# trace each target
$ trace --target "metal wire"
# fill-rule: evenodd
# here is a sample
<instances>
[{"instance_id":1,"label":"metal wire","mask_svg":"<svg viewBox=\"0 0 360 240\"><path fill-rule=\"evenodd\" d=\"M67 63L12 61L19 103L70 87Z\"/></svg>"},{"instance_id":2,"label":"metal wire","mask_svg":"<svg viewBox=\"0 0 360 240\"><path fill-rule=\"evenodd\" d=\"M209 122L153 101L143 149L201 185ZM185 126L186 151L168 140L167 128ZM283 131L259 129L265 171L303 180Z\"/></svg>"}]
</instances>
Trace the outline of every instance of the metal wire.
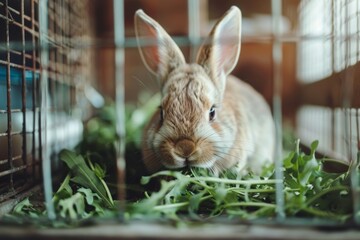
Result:
<instances>
[{"instance_id":1,"label":"metal wire","mask_svg":"<svg viewBox=\"0 0 360 240\"><path fill-rule=\"evenodd\" d=\"M32 87L35 82L35 77L29 79L29 73L36 75L36 64L32 68L32 58L35 62L39 60L32 56L33 51L24 48L25 45L33 45L32 30L37 23L37 17L35 17L33 9L37 7L37 1L28 2L23 1L0 1L0 28L3 33L1 38L2 46L0 49L0 88L5 94L0 97L0 129L4 129L5 126L2 120L7 119L6 130L0 130L0 140L3 144L1 149L0 160L0 200L6 199L31 186L39 178L30 169L36 169L37 163L33 161L35 152L29 151L31 143L28 142L28 138L35 137L34 132L29 131L28 123L29 119L32 115L31 109L37 109L34 99L35 92ZM12 42L18 41L19 45L18 49L12 48Z\"/></svg>"},{"instance_id":2,"label":"metal wire","mask_svg":"<svg viewBox=\"0 0 360 240\"><path fill-rule=\"evenodd\" d=\"M114 26L116 26L114 29L114 40L116 48L115 51L115 73L116 95L116 119L117 124L116 129L119 136L119 141L117 145L117 156L116 163L117 167L118 191L118 198L120 202L119 207L119 215L121 220L123 219L126 205L125 206L126 198L126 193L125 170L126 166L125 159L125 139L126 135L125 128L125 88L124 90L125 82L125 74L124 76L125 68L125 54L124 49L122 46L125 38L124 5L123 1L115 0L113 1L114 7Z\"/></svg>"},{"instance_id":3,"label":"metal wire","mask_svg":"<svg viewBox=\"0 0 360 240\"><path fill-rule=\"evenodd\" d=\"M85 51L83 47L73 51L75 39L87 33L89 18L85 16L87 12L88 0L82 0L72 2L65 0L58 1L50 0L22 0L16 1L0 0L0 29L2 33L0 37L0 204L10 198L16 197L22 192L36 185L44 177L45 196L49 205L53 191L51 187L52 182L51 171L58 168L56 153L64 147L73 147L80 139L82 132L82 119L77 115L75 116L77 106L75 96L78 86L79 77L84 80L85 68L81 67L83 63L74 66L71 57L74 51ZM55 218L50 206L48 212L50 218Z\"/></svg>"},{"instance_id":4,"label":"metal wire","mask_svg":"<svg viewBox=\"0 0 360 240\"><path fill-rule=\"evenodd\" d=\"M196 0L188 0L188 4L187 2L188 8L188 37L191 44L188 44L191 46L190 53L190 61L195 61L196 56L197 52L197 46L200 42L201 37L200 32L200 1Z\"/></svg>"},{"instance_id":5,"label":"metal wire","mask_svg":"<svg viewBox=\"0 0 360 240\"><path fill-rule=\"evenodd\" d=\"M283 176L282 168L283 164L282 159L283 159L282 152L282 106L281 100L282 82L282 43L279 38L281 34L280 25L281 18L282 14L282 4L281 0L272 0L272 17L273 21L272 23L274 39L272 48L273 50L272 56L273 64L274 83L273 112L275 123L276 138L275 157L274 155L275 163L275 169L276 179L281 180L276 183L276 199L277 217L280 221L285 218L284 205L284 198L283 189L284 187L282 182Z\"/></svg>"},{"instance_id":6,"label":"metal wire","mask_svg":"<svg viewBox=\"0 0 360 240\"><path fill-rule=\"evenodd\" d=\"M355 81L358 75L360 44L359 32L360 26L360 6L359 1L349 0L329 1L303 0L300 12L300 34L323 34L323 40L309 39L300 42L299 52L300 56L299 61L300 70L298 75L300 81L309 86L305 90L306 105L300 109L298 116L299 127L298 132L300 137L308 144L315 139L319 140L318 150L324 154L351 163L352 191L355 221L360 222L359 217L360 206L359 175L358 171L359 163L359 142L360 132L358 126L359 117L358 112L359 104L356 96L360 85ZM311 101L311 96L315 92L323 101ZM313 88L314 91L307 91L319 83L317 88Z\"/></svg>"},{"instance_id":7,"label":"metal wire","mask_svg":"<svg viewBox=\"0 0 360 240\"><path fill-rule=\"evenodd\" d=\"M40 29L40 44L44 46L41 52L41 62L42 66L41 77L41 113L40 118L41 126L44 128L43 133L43 140L42 151L42 169L45 203L48 219L55 219L55 211L52 199L53 190L52 185L52 178L51 163L49 147L48 140L48 121L47 117L48 101L48 71L47 71L49 63L49 50L47 49L48 43L45 36L48 36L48 0L41 0L39 5L40 9L39 21Z\"/></svg>"}]
</instances>

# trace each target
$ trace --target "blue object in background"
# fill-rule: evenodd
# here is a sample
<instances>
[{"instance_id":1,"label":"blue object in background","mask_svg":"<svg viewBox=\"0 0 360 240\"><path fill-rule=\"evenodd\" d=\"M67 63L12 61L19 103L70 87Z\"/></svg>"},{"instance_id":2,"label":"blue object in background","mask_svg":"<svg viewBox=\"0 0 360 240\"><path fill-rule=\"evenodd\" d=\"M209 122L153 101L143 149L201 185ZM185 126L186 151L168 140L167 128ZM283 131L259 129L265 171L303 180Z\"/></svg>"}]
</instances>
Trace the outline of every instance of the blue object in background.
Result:
<instances>
[{"instance_id":1,"label":"blue object in background","mask_svg":"<svg viewBox=\"0 0 360 240\"><path fill-rule=\"evenodd\" d=\"M23 74L22 70L10 66L11 97L11 109L22 109L22 80ZM33 97L35 89L33 89L33 85L34 81L38 81L40 76L38 72L35 72L27 70L25 71L26 91L25 89L26 104L26 108L30 109L33 108ZM3 65L0 65L0 110L7 110L7 67Z\"/></svg>"}]
</instances>

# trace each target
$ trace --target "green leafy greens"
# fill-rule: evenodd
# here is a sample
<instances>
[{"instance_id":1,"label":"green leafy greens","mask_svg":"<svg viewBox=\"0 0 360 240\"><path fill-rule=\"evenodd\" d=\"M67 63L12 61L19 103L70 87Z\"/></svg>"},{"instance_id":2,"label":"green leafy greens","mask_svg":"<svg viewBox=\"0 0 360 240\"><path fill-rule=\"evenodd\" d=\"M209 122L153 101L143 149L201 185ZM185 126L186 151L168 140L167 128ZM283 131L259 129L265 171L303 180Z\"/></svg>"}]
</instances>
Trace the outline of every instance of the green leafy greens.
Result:
<instances>
[{"instance_id":1,"label":"green leafy greens","mask_svg":"<svg viewBox=\"0 0 360 240\"><path fill-rule=\"evenodd\" d=\"M219 177L213 177L204 169L191 169L187 173L168 171L159 172L148 177L143 177L143 183L147 184L151 179L160 179L161 183L160 190L147 195L149 197L132 205L133 215L144 215L167 216L177 219L184 214L198 219L211 218L222 216L233 218L237 217L248 220L264 217L275 217L276 213L275 184L278 180L274 178L274 168L269 168L266 173L270 177L257 177L250 174L241 178L236 173L229 171L224 173ZM315 158L315 152L318 142L313 142L310 153L306 154L300 151L298 140L296 150L290 153L284 160L284 177L283 181L285 201L285 212L287 217L295 217L321 218L331 221L343 222L350 219L352 215L352 198L350 188L349 172L339 173L328 173L323 170L323 163Z\"/></svg>"},{"instance_id":2,"label":"green leafy greens","mask_svg":"<svg viewBox=\"0 0 360 240\"><path fill-rule=\"evenodd\" d=\"M286 217L303 217L309 219L322 219L338 222L345 222L351 220L353 216L353 208L350 178L350 167L339 173L331 173L323 169L327 159L317 159L316 154L318 142L314 140L308 153L303 152L300 147L300 140L295 141L295 149L289 152L283 161L283 179L275 179L274 166L267 167L261 177L250 173L245 176L241 176L232 170L227 171L218 176L212 176L207 169L194 168L177 171L163 171L149 176L145 176L141 160L139 139L141 135L141 129L152 111L156 106L157 101L155 96L151 101L144 102L141 109L131 105L127 105L127 128L128 136L126 144L128 201L125 216L129 219L155 219L159 218L180 221L188 219L195 220L203 220L225 218L247 220L274 218L277 214L276 195L276 185L279 181L283 184L284 206ZM52 198L56 211L58 220L52 223L40 220L45 218L46 209L43 204L35 205L28 197L16 205L11 214L6 217L14 222L22 223L38 221L40 226L52 226L56 227L75 226L80 222L95 217L114 217L117 213L117 203L113 198L116 186L115 143L118 139L115 129L115 110L114 105L109 105L100 110L98 116L90 120L86 124L83 140L74 151L64 150L58 155L68 168L68 172Z\"/></svg>"},{"instance_id":3,"label":"green leafy greens","mask_svg":"<svg viewBox=\"0 0 360 240\"><path fill-rule=\"evenodd\" d=\"M112 208L114 207L114 202L108 188L106 184L100 176L104 176L103 170L99 166L96 168L91 164L92 169L89 168L85 162L82 156L76 154L68 150L63 150L60 154L60 159L66 163L70 170L72 175L71 181L80 185L92 191L97 194L107 207Z\"/></svg>"}]
</instances>

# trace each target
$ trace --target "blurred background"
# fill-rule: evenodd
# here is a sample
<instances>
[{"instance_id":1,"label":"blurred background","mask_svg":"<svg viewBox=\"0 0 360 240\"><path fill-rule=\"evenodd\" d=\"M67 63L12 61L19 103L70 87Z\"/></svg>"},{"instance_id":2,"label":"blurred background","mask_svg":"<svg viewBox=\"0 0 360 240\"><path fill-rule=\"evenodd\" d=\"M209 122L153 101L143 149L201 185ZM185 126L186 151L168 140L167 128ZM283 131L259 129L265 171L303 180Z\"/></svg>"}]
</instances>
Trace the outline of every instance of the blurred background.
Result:
<instances>
[{"instance_id":1,"label":"blurred background","mask_svg":"<svg viewBox=\"0 0 360 240\"><path fill-rule=\"evenodd\" d=\"M214 24L232 5L236 5L242 10L243 18L243 25L242 30L243 38L240 60L233 74L250 83L265 96L268 101L272 102L273 90L272 49L272 32L271 1L225 1L221 2L213 1L196 1L198 13L189 21L189 2L178 0L169 2L160 0L150 1L124 1L125 7L125 33L130 47L125 49L126 100L133 101L137 99L137 94L146 87L153 91L158 91L155 78L148 73L141 61L134 40L134 14L136 10L141 8L150 16L158 21L172 37L186 37L176 39L187 59L192 62L191 51L196 51L201 41L191 45L187 37L192 34L196 38L202 38L206 37ZM284 95L290 95L296 86L295 76L296 72L296 42L286 42L284 46L284 60L283 75L287 80L284 89ZM99 37L112 39L114 32L114 27L113 17L106 8L111 9L113 1L104 1L96 10L95 16L99 17L96 33ZM297 8L301 1L295 0L286 1L284 15L281 19L281 31L285 34L294 33L298 27L297 17ZM105 96L114 96L114 81L108 81L97 87ZM97 78L113 79L113 65L102 66ZM114 58L112 49L105 49L100 52L97 59L101 64ZM294 97L288 98L286 110L290 116L295 103ZM198 30L195 34L191 33L190 21L196 21Z\"/></svg>"},{"instance_id":2,"label":"blurred background","mask_svg":"<svg viewBox=\"0 0 360 240\"><path fill-rule=\"evenodd\" d=\"M160 23L171 36L184 38L176 38L187 59L191 61L192 52L199 47L197 43L189 45L188 36L197 38L206 37L214 22L220 17L234 4L242 10L243 18L241 55L233 74L252 85L262 93L271 106L273 105L274 89L274 75L279 78L281 88L279 92L282 102L282 119L285 126L291 126L304 144L309 144L315 139L320 141L319 149L325 153L346 161L355 158L359 143L359 99L360 87L357 79L359 54L360 5L359 1L353 0L333 1L291 0L281 1L282 7L278 22L279 26L279 37L275 39L281 43L281 66L275 66L274 55L273 13L272 1L268 0L229 0L220 2L213 0L196 1L195 7L197 14L191 18L191 1L138 1L124 1L125 11L125 32L129 46L125 51L125 77L126 101L136 101L140 91L158 91L156 80L144 67L134 42L134 29L133 20L134 12L140 8ZM99 67L96 79L105 79L95 86L105 96L114 97L114 73L112 61L114 53L111 48L98 50L96 59ZM109 10L113 1L103 1L96 9L94 15L98 17L96 32L99 39L112 38L113 29L117 27ZM191 21L197 22L198 31L193 35Z\"/></svg>"}]
</instances>

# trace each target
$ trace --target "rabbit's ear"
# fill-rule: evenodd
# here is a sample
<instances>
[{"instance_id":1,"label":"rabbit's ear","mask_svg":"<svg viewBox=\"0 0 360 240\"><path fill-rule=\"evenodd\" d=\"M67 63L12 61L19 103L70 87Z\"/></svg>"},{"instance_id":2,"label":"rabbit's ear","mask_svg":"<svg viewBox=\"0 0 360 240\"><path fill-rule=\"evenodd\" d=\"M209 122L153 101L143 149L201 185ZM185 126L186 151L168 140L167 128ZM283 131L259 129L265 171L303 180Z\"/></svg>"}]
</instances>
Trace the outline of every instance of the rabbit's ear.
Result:
<instances>
[{"instance_id":1,"label":"rabbit's ear","mask_svg":"<svg viewBox=\"0 0 360 240\"><path fill-rule=\"evenodd\" d=\"M143 12L143 10L138 10L135 14L135 28L136 36L141 57L144 63L148 70L159 77L162 86L166 79L167 75L175 68L185 63L185 59L180 49L167 33L158 23Z\"/></svg>"},{"instance_id":2,"label":"rabbit's ear","mask_svg":"<svg viewBox=\"0 0 360 240\"><path fill-rule=\"evenodd\" d=\"M212 76L215 81L220 81L220 88L225 88L225 83L220 79L224 79L223 74L228 75L233 70L237 63L239 57L241 45L241 20L242 18L240 9L234 6L233 5L215 25L210 33L208 38L198 52L197 63L203 66L206 71Z\"/></svg>"}]
</instances>

